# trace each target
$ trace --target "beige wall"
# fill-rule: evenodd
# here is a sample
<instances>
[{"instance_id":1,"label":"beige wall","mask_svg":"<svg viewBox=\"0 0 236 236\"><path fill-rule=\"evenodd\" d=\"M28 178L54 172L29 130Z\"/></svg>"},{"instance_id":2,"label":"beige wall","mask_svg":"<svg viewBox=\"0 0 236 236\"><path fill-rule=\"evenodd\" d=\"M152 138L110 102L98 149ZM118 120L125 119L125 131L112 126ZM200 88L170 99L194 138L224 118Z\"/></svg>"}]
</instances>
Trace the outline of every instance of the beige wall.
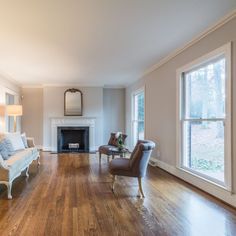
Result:
<instances>
[{"instance_id":1,"label":"beige wall","mask_svg":"<svg viewBox=\"0 0 236 236\"><path fill-rule=\"evenodd\" d=\"M70 87L49 87L39 88L23 88L22 93L23 97L22 102L23 106L22 129L27 135L35 138L35 143L40 146L42 146L46 150L50 150L51 142L51 118L56 117L64 117L64 91ZM83 93L83 116L96 118L95 137L95 144L97 147L107 142L110 132L119 130L124 132L125 128L125 89L104 89L101 87L78 87Z\"/></svg>"},{"instance_id":2,"label":"beige wall","mask_svg":"<svg viewBox=\"0 0 236 236\"><path fill-rule=\"evenodd\" d=\"M109 139L111 131L112 132L116 132L118 131L125 132L125 89L122 88L120 89L105 88L103 91L103 107L104 113L103 117L104 117L103 121L104 133L104 143L107 143Z\"/></svg>"},{"instance_id":3,"label":"beige wall","mask_svg":"<svg viewBox=\"0 0 236 236\"><path fill-rule=\"evenodd\" d=\"M27 136L32 137L34 137L35 141L36 144L42 146L43 144L43 89L41 88L23 88L22 91L22 103L23 107L22 128L22 132L25 132Z\"/></svg>"},{"instance_id":4,"label":"beige wall","mask_svg":"<svg viewBox=\"0 0 236 236\"><path fill-rule=\"evenodd\" d=\"M159 146L161 154L159 160L166 164L175 171L174 167L176 166L176 90L177 92L176 83L176 70L180 67L227 43L232 40L232 88L233 92L232 97L233 101L232 108L232 119L233 123L232 126L233 156L232 154L233 162L233 181L234 191L236 191L236 162L235 158L236 152L236 126L234 122L236 115L236 36L236 19L234 19L229 22L210 34L163 65L148 75L138 82L127 88L126 93L126 129L130 139L131 133L131 93L142 86L145 86L146 99L145 103L146 107L146 138L159 142L160 146ZM227 198L236 205L236 198L234 194L232 197L227 194ZM153 156L157 155L156 149Z\"/></svg>"},{"instance_id":5,"label":"beige wall","mask_svg":"<svg viewBox=\"0 0 236 236\"><path fill-rule=\"evenodd\" d=\"M54 117L64 117L64 91L70 87L44 87L43 92L43 105L44 109L43 128L43 144L45 149L50 149L51 143L51 128L50 119ZM103 87L79 87L83 94L83 117L92 117L96 118L95 137L95 145L98 146L103 143L103 121L102 123L103 115Z\"/></svg>"},{"instance_id":6,"label":"beige wall","mask_svg":"<svg viewBox=\"0 0 236 236\"><path fill-rule=\"evenodd\" d=\"M10 81L6 78L4 76L0 75L0 104L6 104L6 93L8 93L14 95L14 99L16 104L18 104L21 102L20 91L20 87L14 83ZM6 118L5 116L0 116L0 132L4 132L7 131L7 127ZM21 120L19 117L17 120L17 130L20 131L21 129Z\"/></svg>"}]
</instances>

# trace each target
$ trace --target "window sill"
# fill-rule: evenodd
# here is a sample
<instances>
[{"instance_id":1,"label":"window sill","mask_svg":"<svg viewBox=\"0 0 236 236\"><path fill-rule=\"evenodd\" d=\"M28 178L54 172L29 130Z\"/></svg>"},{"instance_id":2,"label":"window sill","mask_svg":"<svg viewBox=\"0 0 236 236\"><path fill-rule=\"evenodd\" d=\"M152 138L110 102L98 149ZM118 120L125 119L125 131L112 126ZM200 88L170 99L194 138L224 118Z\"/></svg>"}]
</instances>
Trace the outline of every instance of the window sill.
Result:
<instances>
[{"instance_id":1,"label":"window sill","mask_svg":"<svg viewBox=\"0 0 236 236\"><path fill-rule=\"evenodd\" d=\"M230 189L222 183L223 184L214 181L205 177L200 174L195 173L190 170L186 168L177 166L176 168L186 173L199 179L205 181L203 182L210 183L212 185L216 186L232 194L232 189Z\"/></svg>"}]
</instances>

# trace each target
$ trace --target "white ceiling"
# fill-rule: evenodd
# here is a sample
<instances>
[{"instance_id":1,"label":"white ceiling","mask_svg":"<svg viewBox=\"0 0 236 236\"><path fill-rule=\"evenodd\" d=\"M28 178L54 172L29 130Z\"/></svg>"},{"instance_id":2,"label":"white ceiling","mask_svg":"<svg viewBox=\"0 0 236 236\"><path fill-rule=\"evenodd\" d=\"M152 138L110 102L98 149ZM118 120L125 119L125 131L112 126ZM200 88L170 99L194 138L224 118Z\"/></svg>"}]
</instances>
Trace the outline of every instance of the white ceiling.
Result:
<instances>
[{"instance_id":1,"label":"white ceiling","mask_svg":"<svg viewBox=\"0 0 236 236\"><path fill-rule=\"evenodd\" d=\"M177 48L183 45L231 11L236 8L236 0L112 0L16 0L0 1L0 74L13 79L22 85L63 84L74 84L100 86L124 86L138 80L147 69Z\"/></svg>"}]
</instances>

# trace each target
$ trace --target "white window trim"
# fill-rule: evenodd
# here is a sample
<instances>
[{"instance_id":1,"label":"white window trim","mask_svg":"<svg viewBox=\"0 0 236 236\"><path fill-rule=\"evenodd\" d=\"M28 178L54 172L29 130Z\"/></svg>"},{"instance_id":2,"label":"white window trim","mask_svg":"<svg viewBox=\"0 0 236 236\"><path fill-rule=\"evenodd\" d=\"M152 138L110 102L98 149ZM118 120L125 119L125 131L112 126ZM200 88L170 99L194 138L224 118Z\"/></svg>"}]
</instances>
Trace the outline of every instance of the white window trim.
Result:
<instances>
[{"instance_id":1,"label":"white window trim","mask_svg":"<svg viewBox=\"0 0 236 236\"><path fill-rule=\"evenodd\" d=\"M19 104L19 98L20 98L19 94L14 91L7 88L4 88L4 92L5 96L4 95L5 105L9 105L5 103L7 102L6 99L6 95L8 94L14 97L14 101L13 104ZM9 128L9 117L6 113L5 118L5 122L4 126L5 132L9 132L13 131L13 123L12 124L12 130L10 129ZM17 117L16 119L17 119L17 127L21 127L18 123L21 122L21 117ZM12 118L12 123L13 121L13 116Z\"/></svg>"},{"instance_id":2,"label":"white window trim","mask_svg":"<svg viewBox=\"0 0 236 236\"><path fill-rule=\"evenodd\" d=\"M201 57L182 67L177 70L177 86L176 109L177 107L176 114L176 133L177 137L176 147L177 158L176 163L177 168L201 179L225 189L228 191L232 192L232 165L231 142L231 41L217 49ZM184 168L182 165L182 142L181 113L183 104L181 104L182 98L181 99L182 91L182 73L191 70L199 66L204 63L206 63L211 60L220 56L220 55L224 55L226 60L226 106L225 129L225 169L224 174L225 180L225 184L223 185L214 180L209 177L206 178L205 176L198 173L197 174Z\"/></svg>"},{"instance_id":3,"label":"white window trim","mask_svg":"<svg viewBox=\"0 0 236 236\"><path fill-rule=\"evenodd\" d=\"M132 91L131 98L131 113L132 111L131 118L131 144L132 148L134 148L136 144L135 142L134 144L134 115L135 103L134 105L135 100L134 97L138 94L142 92L144 93L144 138L146 138L146 113L145 111L146 107L145 86L143 86L139 88L133 92Z\"/></svg>"}]
</instances>

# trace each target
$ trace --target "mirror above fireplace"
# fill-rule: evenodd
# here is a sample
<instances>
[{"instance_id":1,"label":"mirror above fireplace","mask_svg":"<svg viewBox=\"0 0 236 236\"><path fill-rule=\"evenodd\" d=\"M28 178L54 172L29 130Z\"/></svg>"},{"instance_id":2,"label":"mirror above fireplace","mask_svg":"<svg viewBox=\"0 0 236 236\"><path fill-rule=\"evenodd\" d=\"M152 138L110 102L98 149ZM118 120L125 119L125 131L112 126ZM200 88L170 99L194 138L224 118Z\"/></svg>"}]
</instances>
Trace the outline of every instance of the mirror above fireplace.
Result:
<instances>
[{"instance_id":1,"label":"mirror above fireplace","mask_svg":"<svg viewBox=\"0 0 236 236\"><path fill-rule=\"evenodd\" d=\"M83 106L83 96L82 92L78 89L73 88L71 89L67 89L64 94L64 115L67 116L82 116Z\"/></svg>"}]
</instances>

